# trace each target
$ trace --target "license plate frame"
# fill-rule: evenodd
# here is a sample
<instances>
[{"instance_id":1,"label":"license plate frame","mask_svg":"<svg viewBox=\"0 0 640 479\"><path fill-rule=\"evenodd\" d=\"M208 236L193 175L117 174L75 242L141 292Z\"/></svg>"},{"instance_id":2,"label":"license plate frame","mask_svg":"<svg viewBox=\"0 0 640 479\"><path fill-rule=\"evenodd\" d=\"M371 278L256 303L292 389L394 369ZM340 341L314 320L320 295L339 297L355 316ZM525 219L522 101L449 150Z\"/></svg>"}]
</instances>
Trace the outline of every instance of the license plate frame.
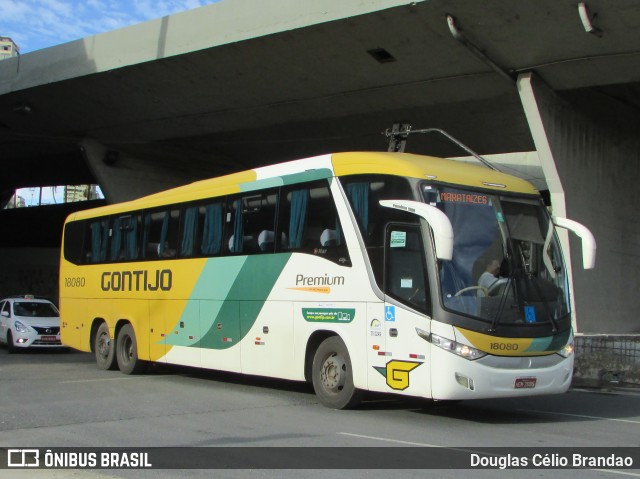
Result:
<instances>
[{"instance_id":1,"label":"license plate frame","mask_svg":"<svg viewBox=\"0 0 640 479\"><path fill-rule=\"evenodd\" d=\"M57 336L53 335L44 335L39 337L39 340L43 342L49 343L53 343L57 341L59 341L58 340Z\"/></svg>"},{"instance_id":2,"label":"license plate frame","mask_svg":"<svg viewBox=\"0 0 640 479\"><path fill-rule=\"evenodd\" d=\"M537 382L537 378L535 377L522 377L520 378L516 378L514 382L514 389L532 389L536 387Z\"/></svg>"}]
</instances>

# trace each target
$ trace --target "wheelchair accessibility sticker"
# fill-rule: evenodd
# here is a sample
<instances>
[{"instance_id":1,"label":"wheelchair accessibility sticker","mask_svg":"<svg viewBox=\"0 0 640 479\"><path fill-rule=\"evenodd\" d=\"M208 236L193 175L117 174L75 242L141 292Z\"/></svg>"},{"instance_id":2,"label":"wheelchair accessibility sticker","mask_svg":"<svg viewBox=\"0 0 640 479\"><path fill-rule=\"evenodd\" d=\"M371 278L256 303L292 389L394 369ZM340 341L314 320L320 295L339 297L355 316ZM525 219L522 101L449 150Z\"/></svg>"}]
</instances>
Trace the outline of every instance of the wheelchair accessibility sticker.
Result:
<instances>
[{"instance_id":1,"label":"wheelchair accessibility sticker","mask_svg":"<svg viewBox=\"0 0 640 479\"><path fill-rule=\"evenodd\" d=\"M385 306L385 321L390 322L395 322L395 306Z\"/></svg>"}]
</instances>

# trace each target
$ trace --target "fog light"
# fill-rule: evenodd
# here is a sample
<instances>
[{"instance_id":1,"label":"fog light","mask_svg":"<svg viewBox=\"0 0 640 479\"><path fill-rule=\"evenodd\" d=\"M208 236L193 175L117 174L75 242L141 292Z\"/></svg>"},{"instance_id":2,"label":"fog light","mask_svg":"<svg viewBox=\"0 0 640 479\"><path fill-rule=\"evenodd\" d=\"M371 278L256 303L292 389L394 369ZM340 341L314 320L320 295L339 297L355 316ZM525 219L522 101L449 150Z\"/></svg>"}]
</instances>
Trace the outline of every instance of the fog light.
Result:
<instances>
[{"instance_id":1,"label":"fog light","mask_svg":"<svg viewBox=\"0 0 640 479\"><path fill-rule=\"evenodd\" d=\"M473 379L467 377L461 374L456 372L455 374L455 378L458 383L459 384L464 387L473 391L474 389L474 384Z\"/></svg>"},{"instance_id":2,"label":"fog light","mask_svg":"<svg viewBox=\"0 0 640 479\"><path fill-rule=\"evenodd\" d=\"M23 344L27 342L28 340L24 338L18 338L16 342L19 344Z\"/></svg>"}]
</instances>

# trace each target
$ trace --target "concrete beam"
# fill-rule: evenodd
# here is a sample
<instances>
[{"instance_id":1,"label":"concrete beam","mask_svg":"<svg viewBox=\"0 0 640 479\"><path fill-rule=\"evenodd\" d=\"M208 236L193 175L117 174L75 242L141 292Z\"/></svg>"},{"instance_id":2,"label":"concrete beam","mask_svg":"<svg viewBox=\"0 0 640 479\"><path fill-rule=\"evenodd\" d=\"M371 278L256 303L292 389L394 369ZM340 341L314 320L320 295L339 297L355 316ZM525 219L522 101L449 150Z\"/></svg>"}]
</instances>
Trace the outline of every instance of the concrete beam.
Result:
<instances>
[{"instance_id":1,"label":"concrete beam","mask_svg":"<svg viewBox=\"0 0 640 479\"><path fill-rule=\"evenodd\" d=\"M266 2L262 0L235 0L220 2L120 29L88 37L5 60L0 63L0 95L41 85L111 70L269 35L373 12L411 3L421 3L426 0L409 1L405 0L322 0L280 0L276 2Z\"/></svg>"}]
</instances>

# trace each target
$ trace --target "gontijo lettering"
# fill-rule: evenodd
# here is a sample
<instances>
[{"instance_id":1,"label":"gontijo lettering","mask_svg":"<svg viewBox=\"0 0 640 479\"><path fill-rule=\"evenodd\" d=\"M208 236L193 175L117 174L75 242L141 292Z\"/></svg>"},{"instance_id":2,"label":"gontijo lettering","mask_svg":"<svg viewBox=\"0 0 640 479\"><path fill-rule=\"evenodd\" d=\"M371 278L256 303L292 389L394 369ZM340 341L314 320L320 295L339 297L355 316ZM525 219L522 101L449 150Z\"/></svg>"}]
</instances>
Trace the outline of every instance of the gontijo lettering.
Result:
<instances>
[{"instance_id":1,"label":"gontijo lettering","mask_svg":"<svg viewBox=\"0 0 640 479\"><path fill-rule=\"evenodd\" d=\"M169 269L150 271L146 270L124 271L103 272L101 278L101 290L106 291L170 291L172 287L172 271Z\"/></svg>"}]
</instances>

